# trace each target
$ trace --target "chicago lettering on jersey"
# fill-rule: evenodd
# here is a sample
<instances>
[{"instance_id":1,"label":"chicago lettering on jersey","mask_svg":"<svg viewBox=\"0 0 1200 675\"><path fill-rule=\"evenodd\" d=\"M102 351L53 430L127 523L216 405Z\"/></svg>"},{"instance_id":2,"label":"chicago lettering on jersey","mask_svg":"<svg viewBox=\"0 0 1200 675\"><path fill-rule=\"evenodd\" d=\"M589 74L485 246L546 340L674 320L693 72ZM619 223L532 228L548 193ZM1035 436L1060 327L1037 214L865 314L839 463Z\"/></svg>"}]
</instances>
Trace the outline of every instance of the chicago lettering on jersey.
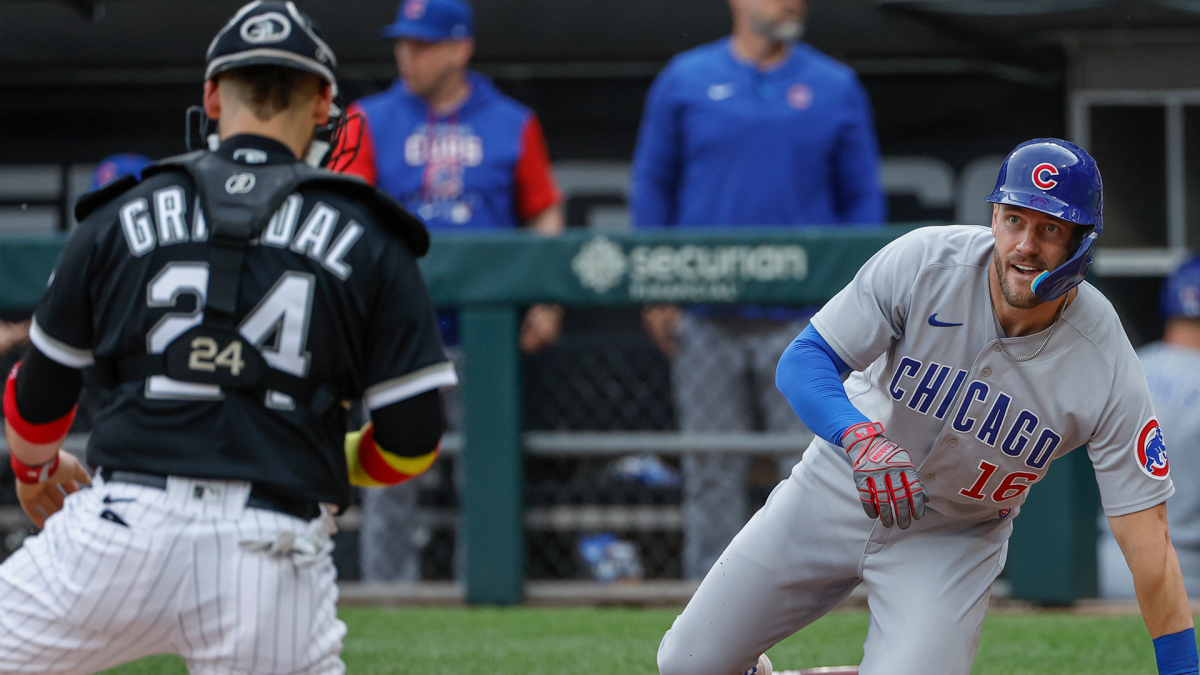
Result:
<instances>
[{"instance_id":1,"label":"chicago lettering on jersey","mask_svg":"<svg viewBox=\"0 0 1200 675\"><path fill-rule=\"evenodd\" d=\"M292 193L270 219L259 240L251 244L283 248L311 258L342 280L348 279L353 270L344 258L364 232L363 226L351 219L334 237L341 215L338 210L322 202L317 202L303 223L298 223L304 200L298 193ZM119 210L120 224L131 254L135 257L143 256L157 247L189 242L199 242L208 240L209 229L197 198L192 209L193 216L190 233L187 223L186 196L182 187L171 186L156 191L151 200L138 198L125 203Z\"/></svg>"},{"instance_id":2,"label":"chicago lettering on jersey","mask_svg":"<svg viewBox=\"0 0 1200 675\"><path fill-rule=\"evenodd\" d=\"M431 162L453 162L468 167L480 166L483 159L483 145L481 137L474 134L470 125L446 125L436 130L430 130L427 125L422 125L406 138L404 145L404 155L406 163L410 166L421 166Z\"/></svg>"},{"instance_id":3,"label":"chicago lettering on jersey","mask_svg":"<svg viewBox=\"0 0 1200 675\"><path fill-rule=\"evenodd\" d=\"M926 364L910 357L903 357L897 366L888 389L892 398L923 415L933 414L936 419L943 420L951 413L951 429L962 434L972 434L980 441L1012 457L1025 456L1025 465L1035 469L1043 469L1063 439L1061 435L1048 427L1040 427L1040 417L1032 411L1014 404L1012 396L981 380L966 383L968 372L958 368L951 378L951 367L933 362ZM974 403L982 403L986 413L973 417L968 413ZM959 392L965 385L965 392L955 409L954 404Z\"/></svg>"}]
</instances>

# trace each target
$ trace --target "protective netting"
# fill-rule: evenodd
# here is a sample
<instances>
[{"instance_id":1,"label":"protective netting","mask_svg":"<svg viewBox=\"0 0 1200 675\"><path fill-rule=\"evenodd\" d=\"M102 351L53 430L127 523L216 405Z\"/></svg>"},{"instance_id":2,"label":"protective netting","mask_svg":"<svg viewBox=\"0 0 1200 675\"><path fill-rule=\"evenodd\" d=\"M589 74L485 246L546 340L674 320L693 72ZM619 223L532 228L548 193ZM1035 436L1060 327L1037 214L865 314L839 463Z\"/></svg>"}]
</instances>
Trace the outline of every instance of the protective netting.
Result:
<instances>
[{"instance_id":1,"label":"protective netting","mask_svg":"<svg viewBox=\"0 0 1200 675\"><path fill-rule=\"evenodd\" d=\"M684 513L687 508L698 509L702 519L710 506L700 499L686 506L681 478L682 455L675 453L653 453L633 443L621 451L592 454L542 452L526 455L524 477L526 573L529 580L594 579L602 582L636 579L677 579L684 576ZM524 429L533 432L671 432L680 430L671 362L643 330L640 309L569 309L561 339L536 354L523 356ZM755 367L772 373L776 359L792 335L765 345L762 335L737 335L751 343L744 359L722 348L703 331L693 331L689 345L695 355L687 364L702 381L693 407L700 407L706 424L692 424L695 430L748 431L762 430L779 411L752 401L774 391L773 380L753 373ZM459 577L457 526L460 484L455 475L456 457L444 457L431 474L421 478L414 541L419 550L421 579L448 580ZM726 519L734 530L763 503L780 476L780 463L774 455L738 455L735 474L721 489L734 493L738 514ZM343 579L355 576L352 557L344 551ZM717 500L731 499L717 490ZM790 325L781 334L800 329Z\"/></svg>"},{"instance_id":2,"label":"protective netting","mask_svg":"<svg viewBox=\"0 0 1200 675\"><path fill-rule=\"evenodd\" d=\"M535 354L524 357L523 373L525 428L529 430L591 430L596 431L669 430L678 428L671 396L670 365L667 359L642 330L637 310L574 309L566 314L564 333L558 341Z\"/></svg>"},{"instance_id":3,"label":"protective netting","mask_svg":"<svg viewBox=\"0 0 1200 675\"><path fill-rule=\"evenodd\" d=\"M625 451L596 454L530 454L526 456L524 478L526 561L527 578L534 580L563 579L678 579L684 575L683 526L685 508L681 475L682 456L630 446ZM680 430L671 363L642 328L640 309L571 309L567 311L563 335L556 343L523 359L524 428L534 432L671 432ZM429 473L415 481L418 494L413 527L402 536L411 536L420 580L453 580L462 565L457 534L461 481L456 472L457 455L447 452ZM691 368L715 385L701 388L709 429L742 430L735 421L718 419L733 399L720 383L732 355L708 345L695 343L691 345L703 362ZM743 519L763 502L779 476L774 457L746 457L739 470L737 503ZM362 507L359 493L349 514L342 518L335 559L343 580L362 577ZM18 509L6 461L0 481L0 517L0 557L15 549L32 529ZM85 412L76 431L87 431ZM749 388L767 384L750 380L744 384Z\"/></svg>"}]
</instances>

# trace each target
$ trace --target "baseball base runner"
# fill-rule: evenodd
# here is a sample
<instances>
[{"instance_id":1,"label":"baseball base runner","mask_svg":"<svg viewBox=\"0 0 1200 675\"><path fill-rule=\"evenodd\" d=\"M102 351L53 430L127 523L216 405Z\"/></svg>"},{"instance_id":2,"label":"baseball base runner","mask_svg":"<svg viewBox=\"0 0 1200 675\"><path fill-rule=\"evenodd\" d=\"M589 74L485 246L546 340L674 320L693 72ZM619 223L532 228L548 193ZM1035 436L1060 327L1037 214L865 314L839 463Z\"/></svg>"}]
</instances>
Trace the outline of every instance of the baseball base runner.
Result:
<instances>
[{"instance_id":1,"label":"baseball base runner","mask_svg":"<svg viewBox=\"0 0 1200 675\"><path fill-rule=\"evenodd\" d=\"M1096 163L1084 150L1062 140L1039 139L1021 144L1007 157L989 200L994 206L991 227L953 226L920 228L885 247L813 319L780 360L776 383L804 423L817 435L800 462L726 549L661 642L657 660L662 675L733 675L754 670L761 653L830 611L861 582L869 587L870 620L861 671L864 675L968 674L975 657L991 585L1004 566L1009 535L1030 488L1044 477L1054 459L1086 444L1108 517L1142 591L1138 598L1159 659L1160 673L1197 673L1196 643L1180 571L1167 534L1164 502L1174 491L1147 384L1115 311L1098 290L1083 282L1102 223L1102 186Z\"/></svg>"}]
</instances>

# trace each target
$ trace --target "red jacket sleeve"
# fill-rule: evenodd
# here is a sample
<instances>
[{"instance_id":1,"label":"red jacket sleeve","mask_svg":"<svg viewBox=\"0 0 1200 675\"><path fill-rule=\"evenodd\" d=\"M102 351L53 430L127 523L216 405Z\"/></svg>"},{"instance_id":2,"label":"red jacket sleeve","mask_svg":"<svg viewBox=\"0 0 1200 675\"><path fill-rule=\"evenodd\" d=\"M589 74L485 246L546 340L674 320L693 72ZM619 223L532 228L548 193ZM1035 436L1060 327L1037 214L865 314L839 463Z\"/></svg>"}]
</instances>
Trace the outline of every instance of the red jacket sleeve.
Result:
<instances>
[{"instance_id":1,"label":"red jacket sleeve","mask_svg":"<svg viewBox=\"0 0 1200 675\"><path fill-rule=\"evenodd\" d=\"M546 209L561 202L561 195L551 170L548 152L541 125L536 115L531 114L525 123L521 133L521 152L514 169L517 215L522 221L527 220L539 214Z\"/></svg>"},{"instance_id":2,"label":"red jacket sleeve","mask_svg":"<svg viewBox=\"0 0 1200 675\"><path fill-rule=\"evenodd\" d=\"M329 169L336 172L359 176L372 186L376 186L377 176L374 154L374 145L369 123L365 114L357 103L352 103L347 110L346 119L331 157Z\"/></svg>"}]
</instances>

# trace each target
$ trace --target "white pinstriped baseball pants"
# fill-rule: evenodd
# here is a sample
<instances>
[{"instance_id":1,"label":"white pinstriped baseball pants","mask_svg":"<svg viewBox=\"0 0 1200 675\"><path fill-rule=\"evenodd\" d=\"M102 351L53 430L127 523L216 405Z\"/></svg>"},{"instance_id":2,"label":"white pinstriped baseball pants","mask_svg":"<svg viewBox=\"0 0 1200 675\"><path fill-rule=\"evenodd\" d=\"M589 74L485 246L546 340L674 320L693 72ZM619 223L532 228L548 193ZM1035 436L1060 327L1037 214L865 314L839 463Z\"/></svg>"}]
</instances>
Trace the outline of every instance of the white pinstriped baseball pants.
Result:
<instances>
[{"instance_id":1,"label":"white pinstriped baseball pants","mask_svg":"<svg viewBox=\"0 0 1200 675\"><path fill-rule=\"evenodd\" d=\"M340 653L346 628L336 615L337 586L328 533L321 520L312 523L267 510L244 508L250 490L247 483L170 478L166 490L115 482L105 484L97 474L95 487L68 496L63 510L47 520L46 528L0 565L0 673L91 673L152 654L173 652L184 656L191 674L344 674ZM316 544L317 555L303 564L246 548L238 542L275 541L283 531Z\"/></svg>"}]
</instances>

